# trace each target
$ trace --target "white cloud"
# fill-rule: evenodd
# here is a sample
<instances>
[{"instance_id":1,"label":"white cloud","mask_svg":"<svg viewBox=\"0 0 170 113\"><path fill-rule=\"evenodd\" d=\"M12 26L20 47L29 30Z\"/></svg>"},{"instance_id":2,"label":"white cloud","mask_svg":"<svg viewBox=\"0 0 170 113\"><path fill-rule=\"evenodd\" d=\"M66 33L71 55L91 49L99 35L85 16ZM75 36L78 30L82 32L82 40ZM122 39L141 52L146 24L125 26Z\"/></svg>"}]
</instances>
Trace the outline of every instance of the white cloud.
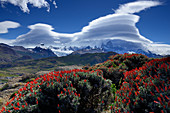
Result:
<instances>
[{"instance_id":1,"label":"white cloud","mask_svg":"<svg viewBox=\"0 0 170 113\"><path fill-rule=\"evenodd\" d=\"M2 43L9 44L9 45L15 41L15 40L6 39L0 38L0 43Z\"/></svg>"},{"instance_id":2,"label":"white cloud","mask_svg":"<svg viewBox=\"0 0 170 113\"><path fill-rule=\"evenodd\" d=\"M8 29L12 28L16 28L20 26L20 24L16 22L8 21L2 21L4 22L0 22L0 34L3 33L8 33Z\"/></svg>"},{"instance_id":3,"label":"white cloud","mask_svg":"<svg viewBox=\"0 0 170 113\"><path fill-rule=\"evenodd\" d=\"M154 44L150 44L146 45L151 52L156 53L161 55L165 55L170 54L170 45L166 44L162 44L152 43Z\"/></svg>"},{"instance_id":4,"label":"white cloud","mask_svg":"<svg viewBox=\"0 0 170 113\"><path fill-rule=\"evenodd\" d=\"M141 1L131 2L120 6L119 9L116 10L115 13L120 14L130 14L137 13L148 8L156 6L163 4L162 3L158 1L146 0L145 1Z\"/></svg>"},{"instance_id":5,"label":"white cloud","mask_svg":"<svg viewBox=\"0 0 170 113\"><path fill-rule=\"evenodd\" d=\"M139 22L140 17L137 15L133 14L154 6L160 5L162 3L155 1L136 1L138 2L133 2L125 4L126 5L121 5L118 10L114 11L117 13L113 14L107 15L94 20L91 22L86 26L82 28L81 32L79 32L71 34L58 33L52 30L54 30L54 29L51 25L39 23L40 24L31 25L27 27L31 29L30 30L27 34L24 34L18 37L13 44L17 45L30 46L35 46L41 43L44 43L47 47L47 45L60 46L66 45L71 46L86 46L88 45L93 46L98 45L96 46L101 46L101 44L110 40L116 40L118 39L126 41L135 42L135 43L140 45L141 43L141 47L145 47L149 49L150 51L155 52L160 54L164 54L170 51L170 45L161 44L157 44L148 39L141 35L137 27L136 28L136 23Z\"/></svg>"},{"instance_id":6,"label":"white cloud","mask_svg":"<svg viewBox=\"0 0 170 113\"><path fill-rule=\"evenodd\" d=\"M27 47L40 45L38 44L43 43L47 46L50 45L55 45L60 46L62 44L67 43L72 41L72 39L73 35L71 34L65 34L59 33L52 31L55 29L50 25L39 23L37 24L28 26L28 28L31 30L26 34L25 34L18 36L14 43L12 44L17 45L21 45Z\"/></svg>"},{"instance_id":7,"label":"white cloud","mask_svg":"<svg viewBox=\"0 0 170 113\"><path fill-rule=\"evenodd\" d=\"M57 7L57 5L55 1L53 1L53 5L54 5L56 9Z\"/></svg>"},{"instance_id":8,"label":"white cloud","mask_svg":"<svg viewBox=\"0 0 170 113\"><path fill-rule=\"evenodd\" d=\"M81 32L77 33L75 33L76 41L79 42L79 46L80 45L84 44L93 45L92 40L97 44L101 45L101 42L102 44L104 40L108 40L121 39L121 40L144 43L153 43L152 41L148 39L141 35L137 27L136 28L136 23L139 22L140 17L138 15L132 14L139 12L148 8L156 6L161 4L160 2L156 1L152 1L148 0L150 1L140 1L132 2L122 5L115 11L116 13L104 16L94 20L93 21L89 23L89 25L83 28Z\"/></svg>"},{"instance_id":9,"label":"white cloud","mask_svg":"<svg viewBox=\"0 0 170 113\"><path fill-rule=\"evenodd\" d=\"M49 2L46 1L48 0L0 0L0 2L1 4L10 3L16 6L19 6L22 11L25 12L29 13L30 11L28 7L28 3L29 4L35 7L39 8L46 7L48 12L50 11L50 7ZM57 7L55 3L55 0L53 3L55 6L56 7ZM50 2L52 2L51 0Z\"/></svg>"},{"instance_id":10,"label":"white cloud","mask_svg":"<svg viewBox=\"0 0 170 113\"><path fill-rule=\"evenodd\" d=\"M148 43L152 43L152 41L140 35L139 31L138 30L135 25L139 20L139 16L130 14L109 14L111 15L104 16L90 22L88 26L84 27L80 33L76 33L75 36L78 39L75 41L80 41L78 42L83 43L86 41L90 44L88 41L99 41L111 39L118 39L135 42Z\"/></svg>"}]
</instances>

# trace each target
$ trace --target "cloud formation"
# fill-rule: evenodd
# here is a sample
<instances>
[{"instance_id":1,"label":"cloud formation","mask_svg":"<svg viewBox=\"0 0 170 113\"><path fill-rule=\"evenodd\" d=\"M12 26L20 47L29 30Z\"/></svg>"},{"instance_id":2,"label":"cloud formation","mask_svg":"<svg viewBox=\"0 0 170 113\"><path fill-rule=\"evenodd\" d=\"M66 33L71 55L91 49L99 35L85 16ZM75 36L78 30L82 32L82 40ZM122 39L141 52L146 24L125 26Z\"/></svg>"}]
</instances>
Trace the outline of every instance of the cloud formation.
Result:
<instances>
[{"instance_id":1,"label":"cloud formation","mask_svg":"<svg viewBox=\"0 0 170 113\"><path fill-rule=\"evenodd\" d=\"M48 2L46 1L48 0L0 0L0 2L1 4L10 3L16 6L20 7L20 9L24 12L25 12L29 13L30 11L28 7L28 4L33 5L31 6L39 8L46 7L48 12L50 11L50 6ZM53 0L53 5L54 3L55 7L57 7L55 1ZM52 0L51 1L52 3Z\"/></svg>"},{"instance_id":2,"label":"cloud formation","mask_svg":"<svg viewBox=\"0 0 170 113\"><path fill-rule=\"evenodd\" d=\"M169 56L170 50L170 45L166 44L160 44L152 43L154 44L150 44L146 45L149 50L154 53L156 53L162 55L167 55L168 54Z\"/></svg>"},{"instance_id":3,"label":"cloud formation","mask_svg":"<svg viewBox=\"0 0 170 113\"><path fill-rule=\"evenodd\" d=\"M0 22L0 34L4 33L8 33L8 29L13 28L17 28L21 25L19 23L11 21L2 21L4 22Z\"/></svg>"},{"instance_id":4,"label":"cloud formation","mask_svg":"<svg viewBox=\"0 0 170 113\"><path fill-rule=\"evenodd\" d=\"M122 5L116 10L115 9L115 13L120 14L132 14L137 13L148 8L157 6L162 4L162 3L158 1L146 0L148 1L144 0L146 1L140 1L132 2Z\"/></svg>"},{"instance_id":5,"label":"cloud formation","mask_svg":"<svg viewBox=\"0 0 170 113\"><path fill-rule=\"evenodd\" d=\"M53 27L47 24L38 23L38 24L28 26L28 28L31 30L26 34L21 35L12 43L15 45L21 45L27 47L36 46L40 44L40 43L44 43L46 45L55 45L59 46L64 43L70 42L71 41L71 37L74 35L70 34L66 34L58 33L53 31L54 29Z\"/></svg>"},{"instance_id":6,"label":"cloud formation","mask_svg":"<svg viewBox=\"0 0 170 113\"><path fill-rule=\"evenodd\" d=\"M35 46L43 42L46 46L50 45L57 46L89 46L87 45L94 46L99 46L99 47L104 43L106 44L108 41L113 40L120 40L129 41L140 45L141 43L141 47L145 47L156 53L163 54L170 50L170 45L160 44L156 44L150 40L142 36L136 26L136 23L139 22L140 17L133 13L137 13L148 8L156 6L161 5L161 3L157 1L135 1L137 2L133 2L122 5L116 10L114 14L107 15L99 18L92 21L86 26L82 28L81 32L70 34L56 33L58 32L53 31L54 29L51 25L39 23L40 24L31 25L27 27L31 30L26 34L24 34L18 37L17 38L13 44L16 45L31 46ZM161 52L163 48L164 52Z\"/></svg>"},{"instance_id":7,"label":"cloud formation","mask_svg":"<svg viewBox=\"0 0 170 113\"><path fill-rule=\"evenodd\" d=\"M90 22L88 26L84 27L80 33L76 33L75 36L77 40L76 41L80 44L78 45L87 44L91 44L90 42L93 40L96 44L101 45L102 41L107 40L121 39L122 40L135 42L146 43L153 43L152 41L140 35L138 28L136 27L136 23L139 22L140 17L139 16L134 14L151 7L157 6L162 4L162 3L157 1L153 1L147 0L149 1L141 1L131 2L126 4L120 5L120 6L117 10L116 9L114 14L107 15L103 17L101 17Z\"/></svg>"},{"instance_id":8,"label":"cloud formation","mask_svg":"<svg viewBox=\"0 0 170 113\"><path fill-rule=\"evenodd\" d=\"M138 30L135 25L139 20L139 16L130 14L109 14L111 15L104 16L90 22L88 26L84 27L80 33L76 33L75 36L78 39L75 41L79 41L80 43L84 43L84 41L96 41L108 40L119 39L127 41L137 42L144 43L152 43L152 41L140 35L139 31ZM90 42L86 42L88 43Z\"/></svg>"}]
</instances>

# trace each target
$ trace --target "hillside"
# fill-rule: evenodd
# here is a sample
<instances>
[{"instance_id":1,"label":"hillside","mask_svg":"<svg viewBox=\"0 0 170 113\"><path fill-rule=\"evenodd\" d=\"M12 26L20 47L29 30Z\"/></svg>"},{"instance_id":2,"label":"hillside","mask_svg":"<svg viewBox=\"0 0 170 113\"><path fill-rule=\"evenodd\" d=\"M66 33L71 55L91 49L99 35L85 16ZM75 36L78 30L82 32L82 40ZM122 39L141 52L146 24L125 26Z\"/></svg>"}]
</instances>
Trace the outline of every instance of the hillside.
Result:
<instances>
[{"instance_id":1,"label":"hillside","mask_svg":"<svg viewBox=\"0 0 170 113\"><path fill-rule=\"evenodd\" d=\"M7 45L3 45L3 47L1 43L0 48L0 62L10 62L20 57L21 57L21 55L16 53L13 49L9 48Z\"/></svg>"},{"instance_id":2,"label":"hillside","mask_svg":"<svg viewBox=\"0 0 170 113\"><path fill-rule=\"evenodd\" d=\"M0 69L6 71L14 73L35 73L39 71L48 71L57 70L58 68L58 66L78 65L85 65L89 64L92 65L98 63L100 63L106 60L109 56L117 54L113 52L109 52L107 53L89 53L81 55L70 55L62 57L55 57L45 58L33 60L23 60L12 62L4 63L0 63Z\"/></svg>"},{"instance_id":3,"label":"hillside","mask_svg":"<svg viewBox=\"0 0 170 113\"><path fill-rule=\"evenodd\" d=\"M118 54L112 56L106 61L93 66L87 67L83 67L87 70L82 69L78 69L59 71L54 71L40 76L36 78L32 81L26 83L25 86L12 95L10 101L6 103L5 107L2 108L1 113L7 113L4 111L13 112L20 112L18 113L26 112L33 113L37 112L44 113L48 112L51 113L89 113L114 112L114 113L119 112L148 113L169 113L170 111L169 106L170 108L170 77L169 79L170 71L170 59L169 57L157 59L151 59L141 54Z\"/></svg>"},{"instance_id":4,"label":"hillside","mask_svg":"<svg viewBox=\"0 0 170 113\"><path fill-rule=\"evenodd\" d=\"M6 44L0 43L0 62L13 62L21 60L35 59L44 58L55 56L57 56L49 49L45 49L38 47L32 48L34 49L29 49L25 48L22 46L10 46Z\"/></svg>"}]
</instances>

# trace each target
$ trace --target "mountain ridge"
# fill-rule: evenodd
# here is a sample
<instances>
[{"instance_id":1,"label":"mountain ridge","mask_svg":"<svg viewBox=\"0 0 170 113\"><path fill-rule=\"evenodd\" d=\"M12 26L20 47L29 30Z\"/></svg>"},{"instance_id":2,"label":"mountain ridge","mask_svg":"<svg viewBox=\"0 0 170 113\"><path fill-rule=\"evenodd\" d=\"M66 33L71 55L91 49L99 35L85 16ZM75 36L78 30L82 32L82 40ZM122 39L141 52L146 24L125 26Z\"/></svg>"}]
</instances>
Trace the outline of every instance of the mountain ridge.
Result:
<instances>
[{"instance_id":1,"label":"mountain ridge","mask_svg":"<svg viewBox=\"0 0 170 113\"><path fill-rule=\"evenodd\" d=\"M0 43L0 55L1 53L0 60L2 62L11 62L19 60L23 60L34 59L44 58L48 57L57 56L49 49L45 49L38 47L36 47L32 49L25 48L22 46L12 46L2 43Z\"/></svg>"}]
</instances>

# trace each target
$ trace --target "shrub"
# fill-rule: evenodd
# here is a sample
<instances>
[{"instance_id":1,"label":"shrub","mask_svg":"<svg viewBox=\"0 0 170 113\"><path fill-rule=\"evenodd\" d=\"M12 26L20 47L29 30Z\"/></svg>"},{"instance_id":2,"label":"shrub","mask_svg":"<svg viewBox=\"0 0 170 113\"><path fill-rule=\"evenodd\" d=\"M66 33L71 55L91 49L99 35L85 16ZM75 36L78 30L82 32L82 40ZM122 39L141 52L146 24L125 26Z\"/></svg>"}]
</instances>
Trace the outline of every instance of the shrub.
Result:
<instances>
[{"instance_id":1,"label":"shrub","mask_svg":"<svg viewBox=\"0 0 170 113\"><path fill-rule=\"evenodd\" d=\"M115 84L118 89L119 87L119 82L122 83L121 78L125 77L124 76L123 73L127 71L129 71L133 69L141 67L146 62L150 61L150 60L147 56L140 54L130 54L124 53L126 54L119 54L112 56L109 57L109 60L108 60L103 63L98 64L94 66L89 67L88 70L90 71L95 70L93 71L98 70L102 70L103 72L103 77L107 79L109 79ZM87 67L86 68L87 70Z\"/></svg>"},{"instance_id":2,"label":"shrub","mask_svg":"<svg viewBox=\"0 0 170 113\"><path fill-rule=\"evenodd\" d=\"M170 58L164 58L162 59L156 59L149 62L145 64L145 65L138 69L133 69L135 70L125 72L124 81L122 84L121 88L116 92L115 101L112 106L111 108L113 113L120 112L125 112L144 113L154 112L157 113L166 113L170 112L170 91L169 93L170 87L170 65L169 67L170 62Z\"/></svg>"},{"instance_id":3,"label":"shrub","mask_svg":"<svg viewBox=\"0 0 170 113\"><path fill-rule=\"evenodd\" d=\"M77 69L77 70L64 71L56 72L52 72L41 76L37 78L33 81L27 83L23 88L19 89L18 93L15 93L11 100L10 101L6 103L6 107L5 107L0 111L3 113L9 112L18 113L26 112L31 113L61 113L59 112L68 113L73 113L80 112L82 113L97 112L105 108L107 108L107 104L109 103L111 81L107 80L104 79L101 71L90 72L86 70L81 70Z\"/></svg>"},{"instance_id":4,"label":"shrub","mask_svg":"<svg viewBox=\"0 0 170 113\"><path fill-rule=\"evenodd\" d=\"M9 88L9 84L7 82L1 89L0 87L0 91L1 91L5 90Z\"/></svg>"}]
</instances>

